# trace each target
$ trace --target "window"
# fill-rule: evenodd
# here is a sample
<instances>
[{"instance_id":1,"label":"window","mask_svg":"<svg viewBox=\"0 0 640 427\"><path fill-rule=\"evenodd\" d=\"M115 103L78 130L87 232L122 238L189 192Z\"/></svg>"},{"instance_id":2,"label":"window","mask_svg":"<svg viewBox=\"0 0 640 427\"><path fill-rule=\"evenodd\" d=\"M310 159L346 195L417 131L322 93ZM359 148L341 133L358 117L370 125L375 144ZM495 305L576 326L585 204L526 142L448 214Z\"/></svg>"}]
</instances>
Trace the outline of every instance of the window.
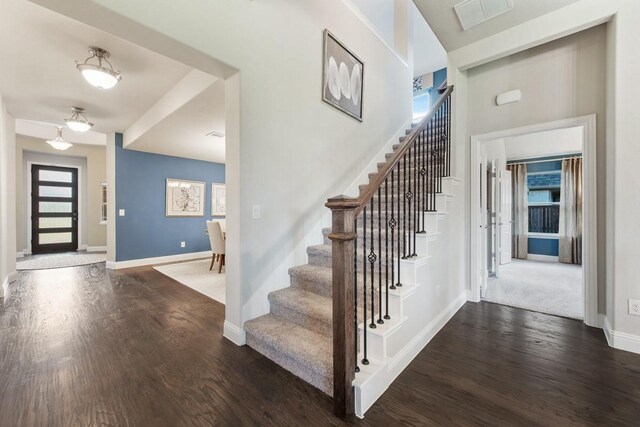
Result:
<instances>
[{"instance_id":1,"label":"window","mask_svg":"<svg viewBox=\"0 0 640 427\"><path fill-rule=\"evenodd\" d=\"M101 199L100 216L101 214L100 220L100 224L106 224L107 222L107 187L106 183L101 183Z\"/></svg>"},{"instance_id":2,"label":"window","mask_svg":"<svg viewBox=\"0 0 640 427\"><path fill-rule=\"evenodd\" d=\"M430 97L428 91L421 94L417 95L413 97L413 122L417 122L424 118L429 111L430 107Z\"/></svg>"},{"instance_id":3,"label":"window","mask_svg":"<svg viewBox=\"0 0 640 427\"><path fill-rule=\"evenodd\" d=\"M556 234L559 232L559 211L560 195L561 173L558 169L551 171L527 173L528 201L528 211L529 233Z\"/></svg>"}]
</instances>

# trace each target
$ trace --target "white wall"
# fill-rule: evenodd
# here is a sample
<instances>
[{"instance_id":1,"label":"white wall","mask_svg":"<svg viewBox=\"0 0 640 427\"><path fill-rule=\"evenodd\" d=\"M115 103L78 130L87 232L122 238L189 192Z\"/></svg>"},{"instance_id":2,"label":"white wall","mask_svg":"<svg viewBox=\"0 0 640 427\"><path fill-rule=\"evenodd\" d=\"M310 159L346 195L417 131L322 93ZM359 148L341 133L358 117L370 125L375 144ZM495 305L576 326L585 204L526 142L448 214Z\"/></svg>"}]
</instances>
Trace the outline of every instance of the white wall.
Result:
<instances>
[{"instance_id":1,"label":"white wall","mask_svg":"<svg viewBox=\"0 0 640 427\"><path fill-rule=\"evenodd\" d=\"M517 159L530 159L539 157L554 156L570 154L581 153L583 149L583 127L574 127L549 131L531 133L513 137L504 138L505 153L508 160Z\"/></svg>"},{"instance_id":2,"label":"white wall","mask_svg":"<svg viewBox=\"0 0 640 427\"><path fill-rule=\"evenodd\" d=\"M394 0L349 0L368 19L389 45L394 46Z\"/></svg>"},{"instance_id":3,"label":"white wall","mask_svg":"<svg viewBox=\"0 0 640 427\"><path fill-rule=\"evenodd\" d=\"M321 224L327 210L324 206L327 198L342 193L366 166L382 146L411 119L412 72L406 62L353 13L351 5L339 0L314 0L302 2L275 0L267 2L253 1L196 0L191 2L116 1L96 0L71 7L63 1L38 2L145 46L160 38L147 36L150 30L187 46L179 51L170 43L153 45L154 49L171 56L177 52L186 63L192 59L184 53L204 53L238 70L239 106L237 141L232 136L237 132L229 126L237 119L226 113L228 213L227 218L228 263L227 268L228 288L227 321L239 328L247 320L269 311L268 292L289 285L288 267L307 262L306 246L321 242ZM321 101L323 32L326 27L364 61L364 121L360 123ZM252 205L262 205L262 219L252 220ZM199 64L187 63L197 68L205 62L198 56ZM201 69L218 76L213 69ZM233 253L236 244L239 252Z\"/></svg>"},{"instance_id":4,"label":"white wall","mask_svg":"<svg viewBox=\"0 0 640 427\"><path fill-rule=\"evenodd\" d=\"M16 206L15 179L15 120L8 112L0 93L0 280L1 284L0 296L4 296L7 284L16 278L16 235L15 218Z\"/></svg>"},{"instance_id":5,"label":"white wall","mask_svg":"<svg viewBox=\"0 0 640 427\"><path fill-rule=\"evenodd\" d=\"M605 93L606 77L606 26L602 25L575 34L468 70L468 136L591 114L597 114L596 132L598 191L598 200L604 200L606 187L606 97ZM599 313L605 313L606 285L606 204L598 203L598 265ZM494 101L497 94L514 89L522 90L522 98L520 102L497 106Z\"/></svg>"},{"instance_id":6,"label":"white wall","mask_svg":"<svg viewBox=\"0 0 640 427\"><path fill-rule=\"evenodd\" d=\"M599 269L606 266L606 318L605 327L610 344L619 348L640 352L640 317L628 315L627 298L640 298L640 289L637 285L636 255L640 252L640 224L637 220L637 213L640 209L640 199L635 195L640 176L637 160L640 156L640 147L636 142L640 129L636 106L640 93L637 77L640 73L640 58L637 54L637 24L640 20L640 2L629 0L581 0L576 3L528 22L449 53L449 68L452 82L457 84L454 105L459 119L467 114L467 70L471 68L606 22L606 46L605 57L602 61L606 67L605 80L597 85L605 90L606 132L605 200L606 204L606 249L605 266L599 259ZM468 146L467 123L456 121L453 132L458 150ZM601 197L597 203L604 203Z\"/></svg>"}]
</instances>

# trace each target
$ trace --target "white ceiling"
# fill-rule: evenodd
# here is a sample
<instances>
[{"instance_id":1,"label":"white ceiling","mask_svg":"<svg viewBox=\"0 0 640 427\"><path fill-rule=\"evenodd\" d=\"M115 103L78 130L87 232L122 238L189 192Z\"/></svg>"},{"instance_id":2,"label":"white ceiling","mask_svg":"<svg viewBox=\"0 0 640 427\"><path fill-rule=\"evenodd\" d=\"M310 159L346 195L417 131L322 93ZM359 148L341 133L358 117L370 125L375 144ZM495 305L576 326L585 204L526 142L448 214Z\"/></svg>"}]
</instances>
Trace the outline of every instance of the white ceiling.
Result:
<instances>
[{"instance_id":1,"label":"white ceiling","mask_svg":"<svg viewBox=\"0 0 640 427\"><path fill-rule=\"evenodd\" d=\"M123 132L164 94L192 69L175 61L36 5L26 0L0 0L0 68L0 89L9 111L15 118L62 125L70 115L69 106L74 105L86 108L89 120L95 124L93 131L104 133ZM122 70L122 81L111 90L100 91L89 85L75 68L75 60L83 62L88 55L87 51L88 45L95 45L109 50L112 54L111 61L115 68Z\"/></svg>"},{"instance_id":2,"label":"white ceiling","mask_svg":"<svg viewBox=\"0 0 640 427\"><path fill-rule=\"evenodd\" d=\"M212 131L225 132L224 111L225 107L224 90L224 80L217 80L207 88L184 105L169 115L126 147L132 149L168 155L209 161L221 163L225 163L225 137L205 136Z\"/></svg>"},{"instance_id":3,"label":"white ceiling","mask_svg":"<svg viewBox=\"0 0 640 427\"><path fill-rule=\"evenodd\" d=\"M414 0L416 5L448 53L466 45L506 30L566 6L580 0L512 0L514 6L513 10L489 20L464 32L454 10L454 6L464 0Z\"/></svg>"}]
</instances>

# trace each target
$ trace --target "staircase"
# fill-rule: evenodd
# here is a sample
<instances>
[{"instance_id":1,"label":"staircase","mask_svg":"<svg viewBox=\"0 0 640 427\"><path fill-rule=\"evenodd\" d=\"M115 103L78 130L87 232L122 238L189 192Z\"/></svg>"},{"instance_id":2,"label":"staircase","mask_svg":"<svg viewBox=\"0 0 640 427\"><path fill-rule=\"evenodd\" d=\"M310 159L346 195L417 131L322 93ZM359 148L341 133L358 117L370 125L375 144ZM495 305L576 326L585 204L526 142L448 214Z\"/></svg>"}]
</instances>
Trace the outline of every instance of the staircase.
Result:
<instances>
[{"instance_id":1,"label":"staircase","mask_svg":"<svg viewBox=\"0 0 640 427\"><path fill-rule=\"evenodd\" d=\"M343 415L355 412L360 417L380 394L387 366L406 343L401 332L410 315L419 316L406 304L420 285L419 279L430 257L429 246L439 238L439 223L447 217L447 205L452 202L456 180L450 176L449 113L451 87L444 94L434 110L420 125L408 130L387 156L387 161L378 165L378 172L369 175L369 184L361 186L359 199L340 198L351 202L353 215L346 225L349 237L345 240L328 228L323 230L323 244L307 247L308 263L289 269L290 287L269 293L270 313L246 322L244 326L247 344L283 367L336 399L336 413ZM346 386L341 388L335 378L343 379ZM341 224L334 211L333 225ZM334 363L337 359L339 372L334 372ZM337 247L340 259L333 259ZM327 206L335 209L331 198Z\"/></svg>"}]
</instances>

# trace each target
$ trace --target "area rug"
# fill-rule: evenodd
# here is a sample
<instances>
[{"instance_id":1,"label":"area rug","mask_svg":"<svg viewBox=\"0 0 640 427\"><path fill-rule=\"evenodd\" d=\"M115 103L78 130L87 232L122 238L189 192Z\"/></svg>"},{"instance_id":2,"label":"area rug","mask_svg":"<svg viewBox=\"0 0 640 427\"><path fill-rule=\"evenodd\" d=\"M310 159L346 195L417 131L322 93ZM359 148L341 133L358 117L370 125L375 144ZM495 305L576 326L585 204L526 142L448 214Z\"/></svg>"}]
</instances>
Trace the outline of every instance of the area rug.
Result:
<instances>
[{"instance_id":1,"label":"area rug","mask_svg":"<svg viewBox=\"0 0 640 427\"><path fill-rule=\"evenodd\" d=\"M561 316L579 319L584 319L582 279L582 270L580 266L560 263L519 260L513 260L513 262L499 266L499 277L488 279L487 291L485 301Z\"/></svg>"},{"instance_id":2,"label":"area rug","mask_svg":"<svg viewBox=\"0 0 640 427\"><path fill-rule=\"evenodd\" d=\"M154 269L171 278L223 304L226 302L226 278L223 267L223 273L218 274L218 264L216 263L212 271L209 270L211 259L200 260L166 265L155 266Z\"/></svg>"},{"instance_id":3,"label":"area rug","mask_svg":"<svg viewBox=\"0 0 640 427\"><path fill-rule=\"evenodd\" d=\"M79 266L104 262L106 261L106 253L83 253L72 252L68 253L37 255L29 256L23 259L17 260L16 267L17 270L35 270L61 268Z\"/></svg>"}]
</instances>

